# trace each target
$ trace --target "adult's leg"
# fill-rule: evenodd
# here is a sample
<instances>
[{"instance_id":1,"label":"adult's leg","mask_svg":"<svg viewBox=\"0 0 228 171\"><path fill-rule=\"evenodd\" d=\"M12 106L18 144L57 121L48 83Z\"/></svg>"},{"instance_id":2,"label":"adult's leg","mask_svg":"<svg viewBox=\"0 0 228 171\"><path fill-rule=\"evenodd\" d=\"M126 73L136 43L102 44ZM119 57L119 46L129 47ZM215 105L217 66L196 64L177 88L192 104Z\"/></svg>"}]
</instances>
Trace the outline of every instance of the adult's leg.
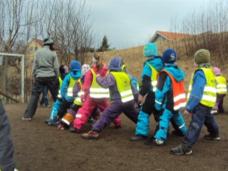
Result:
<instances>
[{"instance_id":1,"label":"adult's leg","mask_svg":"<svg viewBox=\"0 0 228 171\"><path fill-rule=\"evenodd\" d=\"M49 105L48 96L48 90L47 86L44 86L43 96L45 97L43 97L44 105L47 107Z\"/></svg>"},{"instance_id":2,"label":"adult's leg","mask_svg":"<svg viewBox=\"0 0 228 171\"><path fill-rule=\"evenodd\" d=\"M15 164L13 156L14 154L14 149L12 141L10 135L10 127L8 119L5 111L1 101L0 102L0 170L7 171L13 171L15 167Z\"/></svg>"},{"instance_id":3,"label":"adult's leg","mask_svg":"<svg viewBox=\"0 0 228 171\"><path fill-rule=\"evenodd\" d=\"M46 84L48 88L48 89L50 92L54 101L56 101L58 93L59 87L59 85L57 77L48 77L50 78L46 78Z\"/></svg>"},{"instance_id":4,"label":"adult's leg","mask_svg":"<svg viewBox=\"0 0 228 171\"><path fill-rule=\"evenodd\" d=\"M36 77L35 82L32 87L32 94L26 109L24 114L24 118L32 118L35 114L37 108L39 97L43 87L43 78L37 78Z\"/></svg>"},{"instance_id":5,"label":"adult's leg","mask_svg":"<svg viewBox=\"0 0 228 171\"><path fill-rule=\"evenodd\" d=\"M121 109L123 109L122 104L121 102L112 102L111 105L102 112L100 117L95 123L92 128L93 131L99 132L103 130L105 126L109 125L112 121L114 121L115 118L120 115L123 110Z\"/></svg>"}]
</instances>

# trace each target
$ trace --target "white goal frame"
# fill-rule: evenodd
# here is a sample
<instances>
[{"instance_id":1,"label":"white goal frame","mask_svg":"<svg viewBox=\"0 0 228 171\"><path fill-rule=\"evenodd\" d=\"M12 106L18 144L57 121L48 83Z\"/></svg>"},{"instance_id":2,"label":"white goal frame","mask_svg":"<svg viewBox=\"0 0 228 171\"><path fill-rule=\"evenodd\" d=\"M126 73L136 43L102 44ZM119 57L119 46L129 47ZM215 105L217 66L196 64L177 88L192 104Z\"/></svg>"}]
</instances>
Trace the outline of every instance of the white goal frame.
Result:
<instances>
[{"instance_id":1,"label":"white goal frame","mask_svg":"<svg viewBox=\"0 0 228 171\"><path fill-rule=\"evenodd\" d=\"M25 63L25 58L23 54L8 53L0 52L0 56L1 56L5 57L3 56L17 57L21 58L21 99L20 99L23 104L24 102L25 93L24 91L25 85L24 81L25 77L25 67L24 69Z\"/></svg>"}]
</instances>

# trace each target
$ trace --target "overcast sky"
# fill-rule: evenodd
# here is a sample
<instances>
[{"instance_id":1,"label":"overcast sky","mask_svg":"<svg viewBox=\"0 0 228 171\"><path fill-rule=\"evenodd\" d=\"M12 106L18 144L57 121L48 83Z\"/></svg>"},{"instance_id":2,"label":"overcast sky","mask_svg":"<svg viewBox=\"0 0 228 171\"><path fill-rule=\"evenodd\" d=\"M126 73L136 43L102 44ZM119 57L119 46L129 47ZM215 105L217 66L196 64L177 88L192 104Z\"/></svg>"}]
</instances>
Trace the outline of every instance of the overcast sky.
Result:
<instances>
[{"instance_id":1,"label":"overcast sky","mask_svg":"<svg viewBox=\"0 0 228 171\"><path fill-rule=\"evenodd\" d=\"M204 9L211 5L211 2L215 3L215 0L149 0L86 0L87 7L90 13L90 19L92 20L92 24L96 39L96 44L100 43L103 36L106 35L110 44L112 48L125 48L134 46L141 45L148 41L151 36L158 30L163 31L169 31L173 30L174 21L181 21L184 17L188 16L194 12Z\"/></svg>"}]
</instances>

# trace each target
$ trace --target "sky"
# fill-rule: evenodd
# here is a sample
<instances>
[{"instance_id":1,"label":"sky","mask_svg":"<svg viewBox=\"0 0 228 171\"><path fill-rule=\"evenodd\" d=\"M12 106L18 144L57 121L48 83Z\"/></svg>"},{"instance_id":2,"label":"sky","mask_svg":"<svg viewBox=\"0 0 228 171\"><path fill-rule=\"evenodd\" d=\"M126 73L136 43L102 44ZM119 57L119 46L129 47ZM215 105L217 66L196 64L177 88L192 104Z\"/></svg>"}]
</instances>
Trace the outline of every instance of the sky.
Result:
<instances>
[{"instance_id":1,"label":"sky","mask_svg":"<svg viewBox=\"0 0 228 171\"><path fill-rule=\"evenodd\" d=\"M101 42L104 35L106 35L111 48L115 48L119 49L132 47L142 45L147 42L153 35L157 30L162 31L173 31L176 24L174 24L182 21L184 17L191 15L193 13L204 9L211 5L211 3L215 1L209 0L86 0L86 7L90 14L90 18L92 26L93 31L95 36L94 42L97 47Z\"/></svg>"}]
</instances>

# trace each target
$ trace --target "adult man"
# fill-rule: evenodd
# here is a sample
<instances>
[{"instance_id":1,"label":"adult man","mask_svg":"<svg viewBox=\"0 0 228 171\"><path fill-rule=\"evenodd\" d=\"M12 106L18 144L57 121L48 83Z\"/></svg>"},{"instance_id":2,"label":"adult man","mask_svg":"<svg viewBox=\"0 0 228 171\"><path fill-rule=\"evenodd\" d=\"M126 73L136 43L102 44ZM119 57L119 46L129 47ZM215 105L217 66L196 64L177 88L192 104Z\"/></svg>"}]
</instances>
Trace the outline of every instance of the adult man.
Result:
<instances>
[{"instance_id":1,"label":"adult man","mask_svg":"<svg viewBox=\"0 0 228 171\"><path fill-rule=\"evenodd\" d=\"M6 113L2 104L1 99L0 102L0 171L16 171L15 167L15 163L13 158L14 150L14 149L11 138L10 137L10 128L8 119Z\"/></svg>"},{"instance_id":2,"label":"adult man","mask_svg":"<svg viewBox=\"0 0 228 171\"><path fill-rule=\"evenodd\" d=\"M36 52L35 58L33 64L33 72L34 82L32 86L32 94L26 110L22 119L23 120L32 120L33 117L36 111L39 98L40 95L44 86L46 85L50 91L53 99L55 102L58 92L58 79L57 81L58 71L59 65L56 53L52 51L54 50L53 46L54 42L50 38L46 38L45 40L44 38L44 46Z\"/></svg>"}]
</instances>

